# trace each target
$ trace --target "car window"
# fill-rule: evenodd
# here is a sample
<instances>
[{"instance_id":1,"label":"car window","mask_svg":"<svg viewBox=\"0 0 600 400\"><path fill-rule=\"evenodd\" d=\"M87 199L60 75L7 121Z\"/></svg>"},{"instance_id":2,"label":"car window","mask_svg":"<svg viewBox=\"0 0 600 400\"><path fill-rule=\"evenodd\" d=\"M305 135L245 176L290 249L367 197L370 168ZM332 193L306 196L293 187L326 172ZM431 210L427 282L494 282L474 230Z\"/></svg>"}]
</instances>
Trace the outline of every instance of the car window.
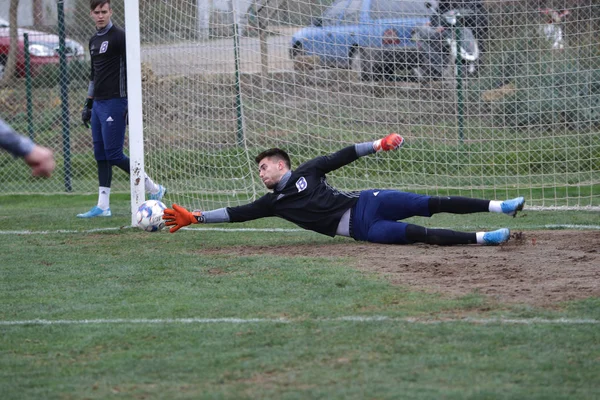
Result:
<instances>
[{"instance_id":1,"label":"car window","mask_svg":"<svg viewBox=\"0 0 600 400\"><path fill-rule=\"evenodd\" d=\"M391 0L374 0L371 2L370 15L371 19L403 18L418 17L426 17L431 15L432 11L427 8L425 4L426 2L422 0L409 1Z\"/></svg>"},{"instance_id":2,"label":"car window","mask_svg":"<svg viewBox=\"0 0 600 400\"><path fill-rule=\"evenodd\" d=\"M361 7L363 0L351 0L346 8L341 22L344 24L358 24L360 19Z\"/></svg>"},{"instance_id":3,"label":"car window","mask_svg":"<svg viewBox=\"0 0 600 400\"><path fill-rule=\"evenodd\" d=\"M351 0L338 0L331 5L322 15L322 25L325 26L331 25L335 25L339 24L339 20L341 19L347 4Z\"/></svg>"}]
</instances>

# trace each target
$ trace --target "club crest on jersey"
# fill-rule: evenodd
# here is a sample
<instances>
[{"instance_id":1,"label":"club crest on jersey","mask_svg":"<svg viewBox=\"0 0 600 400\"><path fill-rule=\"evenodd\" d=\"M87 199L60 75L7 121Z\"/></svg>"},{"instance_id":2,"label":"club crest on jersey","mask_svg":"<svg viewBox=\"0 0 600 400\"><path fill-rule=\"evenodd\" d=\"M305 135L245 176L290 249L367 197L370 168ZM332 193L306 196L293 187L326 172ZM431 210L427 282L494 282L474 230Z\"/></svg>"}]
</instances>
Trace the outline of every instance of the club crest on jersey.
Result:
<instances>
[{"instance_id":1,"label":"club crest on jersey","mask_svg":"<svg viewBox=\"0 0 600 400\"><path fill-rule=\"evenodd\" d=\"M99 52L101 54L106 52L107 51L109 42L107 41L103 41L105 42L102 42Z\"/></svg>"},{"instance_id":2,"label":"club crest on jersey","mask_svg":"<svg viewBox=\"0 0 600 400\"><path fill-rule=\"evenodd\" d=\"M307 182L305 178L303 177L302 177L296 181L296 186L298 190L299 193L307 188Z\"/></svg>"}]
</instances>

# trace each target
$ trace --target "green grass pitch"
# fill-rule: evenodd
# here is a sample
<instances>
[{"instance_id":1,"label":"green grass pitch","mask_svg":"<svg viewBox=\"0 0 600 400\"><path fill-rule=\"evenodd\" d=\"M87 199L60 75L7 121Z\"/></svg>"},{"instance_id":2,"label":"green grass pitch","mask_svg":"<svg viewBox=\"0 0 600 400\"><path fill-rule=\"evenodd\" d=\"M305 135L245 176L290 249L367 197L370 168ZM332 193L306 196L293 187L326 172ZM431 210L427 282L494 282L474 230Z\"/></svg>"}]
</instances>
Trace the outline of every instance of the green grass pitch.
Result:
<instances>
[{"instance_id":1,"label":"green grass pitch","mask_svg":"<svg viewBox=\"0 0 600 400\"><path fill-rule=\"evenodd\" d=\"M130 227L128 196L114 195L112 219L76 220L75 214L88 208L96 196L0 196L2 258L0 262L0 391L2 399L99 399L111 398L164 399L592 399L600 397L600 298L592 298L559 304L551 308L493 302L476 293L454 298L392 284L383 277L353 268L352 240L330 238L295 229L293 225L274 219L220 228L287 228L281 231L182 231L174 235L163 232L152 234ZM233 246L319 245L347 241L348 257L328 257L228 252ZM524 230L559 224L599 226L597 212L530 212L527 218L511 220L511 226ZM493 220L463 216L437 219L434 224L459 229L489 225Z\"/></svg>"}]
</instances>

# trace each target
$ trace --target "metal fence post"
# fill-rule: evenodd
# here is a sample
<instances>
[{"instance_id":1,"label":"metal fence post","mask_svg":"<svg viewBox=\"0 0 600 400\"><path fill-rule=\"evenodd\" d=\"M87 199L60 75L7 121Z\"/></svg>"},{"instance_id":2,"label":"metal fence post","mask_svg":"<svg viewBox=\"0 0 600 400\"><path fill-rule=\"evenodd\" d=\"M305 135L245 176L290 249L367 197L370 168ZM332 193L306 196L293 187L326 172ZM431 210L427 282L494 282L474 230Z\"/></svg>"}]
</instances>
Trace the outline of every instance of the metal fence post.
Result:
<instances>
[{"instance_id":1,"label":"metal fence post","mask_svg":"<svg viewBox=\"0 0 600 400\"><path fill-rule=\"evenodd\" d=\"M456 73L457 107L457 118L460 144L464 139L464 111L463 88L463 70L461 50L462 33L461 30L464 24L462 15L458 14L456 17L455 33L456 39Z\"/></svg>"},{"instance_id":2,"label":"metal fence post","mask_svg":"<svg viewBox=\"0 0 600 400\"><path fill-rule=\"evenodd\" d=\"M64 0L58 0L57 4L58 10L58 23L59 45L59 80L61 103L61 117L63 130L63 146L64 168L64 179L65 189L68 193L72 191L72 178L71 165L70 142L70 125L69 112L68 89L68 79L66 58L64 9Z\"/></svg>"},{"instance_id":3,"label":"metal fence post","mask_svg":"<svg viewBox=\"0 0 600 400\"><path fill-rule=\"evenodd\" d=\"M32 87L31 64L31 59L29 49L29 34L24 32L24 46L25 68L26 90L27 121L29 138L33 141L35 138L33 124L33 116L32 93Z\"/></svg>"}]
</instances>

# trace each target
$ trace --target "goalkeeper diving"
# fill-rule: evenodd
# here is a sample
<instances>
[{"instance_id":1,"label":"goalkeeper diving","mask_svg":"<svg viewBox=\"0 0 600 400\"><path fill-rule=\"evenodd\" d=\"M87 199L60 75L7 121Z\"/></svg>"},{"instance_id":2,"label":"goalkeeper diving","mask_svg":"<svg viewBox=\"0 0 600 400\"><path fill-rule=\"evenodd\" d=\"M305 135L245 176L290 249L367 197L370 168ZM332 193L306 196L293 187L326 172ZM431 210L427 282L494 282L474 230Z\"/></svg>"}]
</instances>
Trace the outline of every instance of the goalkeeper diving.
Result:
<instances>
[{"instance_id":1,"label":"goalkeeper diving","mask_svg":"<svg viewBox=\"0 0 600 400\"><path fill-rule=\"evenodd\" d=\"M338 235L352 238L358 241L386 244L402 244L423 243L439 245L479 244L488 245L497 245L507 242L511 236L508 227L486 232L462 232L446 229L433 229L401 221L414 216L429 217L438 213L469 214L483 212L494 212L514 216L523 208L525 200L521 197L503 201L478 199L454 196L445 197L425 195L395 190L374 189L348 192L338 190L327 183L326 174L353 162L359 158L382 151L396 150L404 145L404 139L395 132L379 140L352 145L329 155L317 157L304 163L292 170L290 157L283 149L275 148L264 151L256 157L260 178L270 192L249 204L206 211L197 210L189 211L176 203L165 210L163 217L171 233L191 224L208 223L242 222L267 217L277 216L294 223L300 227L332 237Z\"/></svg>"}]
</instances>

